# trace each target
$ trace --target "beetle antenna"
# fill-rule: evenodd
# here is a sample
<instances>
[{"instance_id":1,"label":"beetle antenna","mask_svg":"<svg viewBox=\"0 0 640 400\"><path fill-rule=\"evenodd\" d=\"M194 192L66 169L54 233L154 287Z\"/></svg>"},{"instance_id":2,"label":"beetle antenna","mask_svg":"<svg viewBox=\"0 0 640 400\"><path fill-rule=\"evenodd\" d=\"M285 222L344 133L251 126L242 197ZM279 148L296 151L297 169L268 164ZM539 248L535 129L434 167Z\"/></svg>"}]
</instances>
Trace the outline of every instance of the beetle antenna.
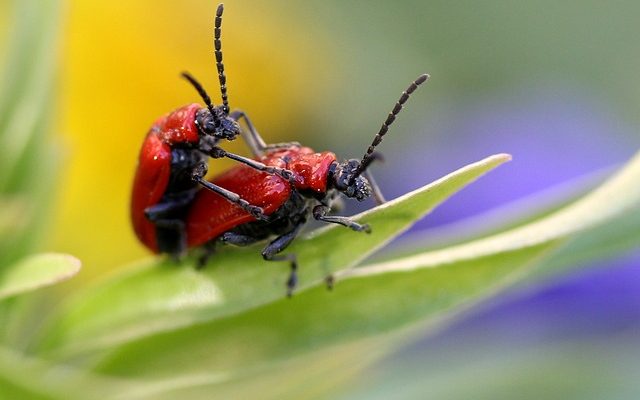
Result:
<instances>
[{"instance_id":1,"label":"beetle antenna","mask_svg":"<svg viewBox=\"0 0 640 400\"><path fill-rule=\"evenodd\" d=\"M221 32L222 16L224 9L223 3L218 5L216 13L214 28L214 51L219 80L224 113L228 114L230 110L228 102L228 99L226 83L226 78L224 70L223 58L221 48Z\"/></svg>"},{"instance_id":2,"label":"beetle antenna","mask_svg":"<svg viewBox=\"0 0 640 400\"><path fill-rule=\"evenodd\" d=\"M214 107L209 96L205 90L199 82L191 75L187 72L181 72L181 76L188 80L194 87L196 89L214 118L216 115L214 111Z\"/></svg>"},{"instance_id":3,"label":"beetle antenna","mask_svg":"<svg viewBox=\"0 0 640 400\"><path fill-rule=\"evenodd\" d=\"M383 123L379 131L376 135L372 143L368 148L359 165L355 172L351 177L349 183L350 184L376 159L374 151L388 131L389 128L393 123L412 93L429 78L429 74L422 74L414 81L408 87L402 94L387 118Z\"/></svg>"}]
</instances>

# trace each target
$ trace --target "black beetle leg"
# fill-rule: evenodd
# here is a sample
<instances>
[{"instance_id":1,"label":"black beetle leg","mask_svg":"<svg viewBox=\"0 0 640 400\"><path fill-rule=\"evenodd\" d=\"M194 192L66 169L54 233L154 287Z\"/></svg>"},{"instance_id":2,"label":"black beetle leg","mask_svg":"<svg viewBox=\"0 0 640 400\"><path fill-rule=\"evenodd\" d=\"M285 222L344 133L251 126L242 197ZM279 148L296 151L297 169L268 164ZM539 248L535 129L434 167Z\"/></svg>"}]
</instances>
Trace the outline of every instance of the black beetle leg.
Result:
<instances>
[{"instance_id":1,"label":"black beetle leg","mask_svg":"<svg viewBox=\"0 0 640 400\"><path fill-rule=\"evenodd\" d=\"M329 207L323 205L319 205L314 207L313 212L313 217L317 220L329 223L334 223L342 225L351 229L355 231L363 231L367 233L372 232L368 224L360 224L352 220L347 217L341 216L328 216L326 215L330 209Z\"/></svg>"},{"instance_id":2,"label":"black beetle leg","mask_svg":"<svg viewBox=\"0 0 640 400\"><path fill-rule=\"evenodd\" d=\"M192 171L192 179L207 189L217 193L230 202L240 207L258 220L268 220L268 216L265 215L263 209L260 207L252 205L247 201L243 199L237 194L204 179L203 177L206 173L206 165L199 165Z\"/></svg>"},{"instance_id":3,"label":"black beetle leg","mask_svg":"<svg viewBox=\"0 0 640 400\"><path fill-rule=\"evenodd\" d=\"M248 116L244 111L240 110L233 110L229 115L230 118L236 121L238 121L242 118L245 122L249 131L241 130L241 134L248 146L254 157L258 157L262 155L264 151L267 146Z\"/></svg>"},{"instance_id":4,"label":"black beetle leg","mask_svg":"<svg viewBox=\"0 0 640 400\"><path fill-rule=\"evenodd\" d=\"M225 157L241 163L246 165L259 171L274 175L277 175L290 182L291 183L295 183L295 177L292 171L278 167L265 165L265 164L255 160L232 153L226 151L220 148L215 148L214 150L217 158L221 157Z\"/></svg>"},{"instance_id":5,"label":"black beetle leg","mask_svg":"<svg viewBox=\"0 0 640 400\"><path fill-rule=\"evenodd\" d=\"M272 261L289 261L290 263L291 271L286 283L287 291L287 297L291 297L298 281L297 274L298 267L296 254L286 254L284 255L278 254L286 248L297 236L304 225L305 221L301 221L295 226L293 230L278 237L268 244L262 251L262 255L265 260Z\"/></svg>"},{"instance_id":6,"label":"black beetle leg","mask_svg":"<svg viewBox=\"0 0 640 400\"><path fill-rule=\"evenodd\" d=\"M202 246L203 252L198 258L196 262L196 269L200 270L204 268L208 262L215 252L217 244L217 240L212 240L207 242Z\"/></svg>"},{"instance_id":7,"label":"black beetle leg","mask_svg":"<svg viewBox=\"0 0 640 400\"><path fill-rule=\"evenodd\" d=\"M238 122L241 118L244 119L248 129L248 131L242 130L241 134L243 137L254 157L262 156L264 152L268 150L288 148L292 146L300 146L300 143L296 142L287 142L271 144L266 144L246 113L241 110L234 110L228 116Z\"/></svg>"},{"instance_id":8,"label":"black beetle leg","mask_svg":"<svg viewBox=\"0 0 640 400\"><path fill-rule=\"evenodd\" d=\"M145 209L144 212L146 218L154 224L156 228L156 242L159 250L164 253L169 253L175 261L179 260L186 252L187 244L185 224L180 217L183 209L189 205L195 195L195 191L189 191L181 194L177 194L169 198L165 197L158 203Z\"/></svg>"},{"instance_id":9,"label":"black beetle leg","mask_svg":"<svg viewBox=\"0 0 640 400\"><path fill-rule=\"evenodd\" d=\"M234 232L226 232L220 237L220 241L226 244L230 244L238 246L248 246L255 243L260 240L252 236L239 234Z\"/></svg>"}]
</instances>

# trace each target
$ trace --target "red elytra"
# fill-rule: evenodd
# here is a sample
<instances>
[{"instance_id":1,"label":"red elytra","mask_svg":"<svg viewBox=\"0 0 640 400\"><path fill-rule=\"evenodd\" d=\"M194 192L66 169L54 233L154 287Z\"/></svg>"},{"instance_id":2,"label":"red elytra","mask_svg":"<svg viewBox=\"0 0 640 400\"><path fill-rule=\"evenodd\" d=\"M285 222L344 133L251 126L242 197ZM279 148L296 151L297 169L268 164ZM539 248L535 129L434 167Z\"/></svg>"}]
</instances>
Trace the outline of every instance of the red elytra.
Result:
<instances>
[{"instance_id":1,"label":"red elytra","mask_svg":"<svg viewBox=\"0 0 640 400\"><path fill-rule=\"evenodd\" d=\"M191 144L195 146L200 139L195 121L196 114L202 107L195 103L177 109L156 121L151 128L146 136L139 154L138 164L133 185L131 203L131 218L135 234L143 244L153 251L158 253L158 247L156 239L156 225L147 218L144 212L148 207L158 204L165 194L171 173L172 146L180 144Z\"/></svg>"},{"instance_id":2,"label":"red elytra","mask_svg":"<svg viewBox=\"0 0 640 400\"><path fill-rule=\"evenodd\" d=\"M257 160L267 165L285 168L294 173L295 179L293 186L280 176L267 174L243 165L239 165L214 178L211 182L236 193L251 203L263 208L265 214L270 215L283 205L290 197L293 189L300 191L311 191L321 194L327 192L327 178L331 164L336 161L336 155L328 151L317 153L309 147L292 146L285 149L273 150ZM196 247L213 240L232 228L256 220L250 214L216 194L202 189L196 196L190 207L186 220L186 227L188 247Z\"/></svg>"}]
</instances>

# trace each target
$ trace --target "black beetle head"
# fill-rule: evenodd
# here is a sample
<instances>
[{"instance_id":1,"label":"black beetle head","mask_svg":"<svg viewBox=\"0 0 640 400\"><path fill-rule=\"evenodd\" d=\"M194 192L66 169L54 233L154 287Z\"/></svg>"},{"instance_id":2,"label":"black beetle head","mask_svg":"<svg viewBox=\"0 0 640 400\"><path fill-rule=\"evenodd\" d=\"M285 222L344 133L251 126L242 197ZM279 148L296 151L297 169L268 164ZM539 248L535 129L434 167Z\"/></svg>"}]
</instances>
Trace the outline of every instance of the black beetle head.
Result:
<instances>
[{"instance_id":1,"label":"black beetle head","mask_svg":"<svg viewBox=\"0 0 640 400\"><path fill-rule=\"evenodd\" d=\"M223 106L218 106L211 109L207 108L203 108L198 111L196 115L195 122L201 134L213 137L220 140L220 139L233 140L241 131L239 124L233 119L226 114Z\"/></svg>"},{"instance_id":2,"label":"black beetle head","mask_svg":"<svg viewBox=\"0 0 640 400\"><path fill-rule=\"evenodd\" d=\"M357 199L358 201L362 201L371 195L371 187L368 181L364 176L360 175L354 177L358 170L360 165L360 161L355 159L351 159L336 165L333 171L331 185L339 191L348 197Z\"/></svg>"}]
</instances>

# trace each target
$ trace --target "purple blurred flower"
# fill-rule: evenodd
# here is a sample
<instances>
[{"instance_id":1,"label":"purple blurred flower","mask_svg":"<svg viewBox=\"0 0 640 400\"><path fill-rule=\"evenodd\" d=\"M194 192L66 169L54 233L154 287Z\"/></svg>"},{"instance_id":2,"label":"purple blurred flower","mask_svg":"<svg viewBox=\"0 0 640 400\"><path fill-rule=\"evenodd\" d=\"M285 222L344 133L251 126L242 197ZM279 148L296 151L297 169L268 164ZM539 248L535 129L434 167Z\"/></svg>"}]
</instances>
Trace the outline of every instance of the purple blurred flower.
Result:
<instances>
[{"instance_id":1,"label":"purple blurred flower","mask_svg":"<svg viewBox=\"0 0 640 400\"><path fill-rule=\"evenodd\" d=\"M444 119L429 122L428 132L437 132L437 136L421 135L423 142L414 142L385 150L386 156L399 168L377 168L376 173L386 193L391 198L423 185L469 163L495 153L507 152L515 156L512 162L488 174L440 206L414 229L451 223L505 204L600 169L622 164L630 158L640 146L637 136L611 111L594 100L573 92L554 89L512 99L496 98L470 104ZM532 347L545 343L593 337L606 338L621 332L640 332L640 253L620 260L587 265L557 281L540 284L526 292L499 297L435 337L429 337L394 358L400 363L403 358L438 359L444 363L449 357L467 359L465 351L476 352L478 357L493 358L492 351L515 352L519 346ZM400 179L397 170L408 171ZM438 365L429 368L438 371Z\"/></svg>"},{"instance_id":2,"label":"purple blurred flower","mask_svg":"<svg viewBox=\"0 0 640 400\"><path fill-rule=\"evenodd\" d=\"M507 152L515 156L512 162L492 172L445 203L415 228L421 228L449 223L487 210L596 170L625 162L640 145L630 128L621 123L614 113L596 102L571 92L552 92L541 92L514 99L497 98L471 104L450 115L448 119L429 123L428 132L437 132L437 137L432 137L431 133L415 137L424 137L424 143L412 142L410 147L421 151L408 151L402 147L384 151L405 173L399 180L395 168L377 168L376 173L389 197L394 197L423 185L453 170L494 153Z\"/></svg>"},{"instance_id":3,"label":"purple blurred flower","mask_svg":"<svg viewBox=\"0 0 640 400\"><path fill-rule=\"evenodd\" d=\"M376 398L406 398L525 398L529 399L546 398L563 399L638 398L640 386L637 376L640 364L640 252L601 267L591 268L555 282L530 287L528 291L512 292L507 299L495 300L468 314L466 318L434 336L423 339L378 364L378 368L368 374L360 387L353 389L357 393L380 395ZM359 398L351 393L348 398Z\"/></svg>"},{"instance_id":4,"label":"purple blurred flower","mask_svg":"<svg viewBox=\"0 0 640 400\"><path fill-rule=\"evenodd\" d=\"M484 337L490 337L496 342L529 342L546 341L568 337L575 338L597 335L613 335L626 330L636 330L640 341L640 251L616 260L585 265L583 269L556 281L540 284L526 290L517 292L485 305L477 311L442 335L444 337L463 332L473 332L482 331Z\"/></svg>"}]
</instances>

